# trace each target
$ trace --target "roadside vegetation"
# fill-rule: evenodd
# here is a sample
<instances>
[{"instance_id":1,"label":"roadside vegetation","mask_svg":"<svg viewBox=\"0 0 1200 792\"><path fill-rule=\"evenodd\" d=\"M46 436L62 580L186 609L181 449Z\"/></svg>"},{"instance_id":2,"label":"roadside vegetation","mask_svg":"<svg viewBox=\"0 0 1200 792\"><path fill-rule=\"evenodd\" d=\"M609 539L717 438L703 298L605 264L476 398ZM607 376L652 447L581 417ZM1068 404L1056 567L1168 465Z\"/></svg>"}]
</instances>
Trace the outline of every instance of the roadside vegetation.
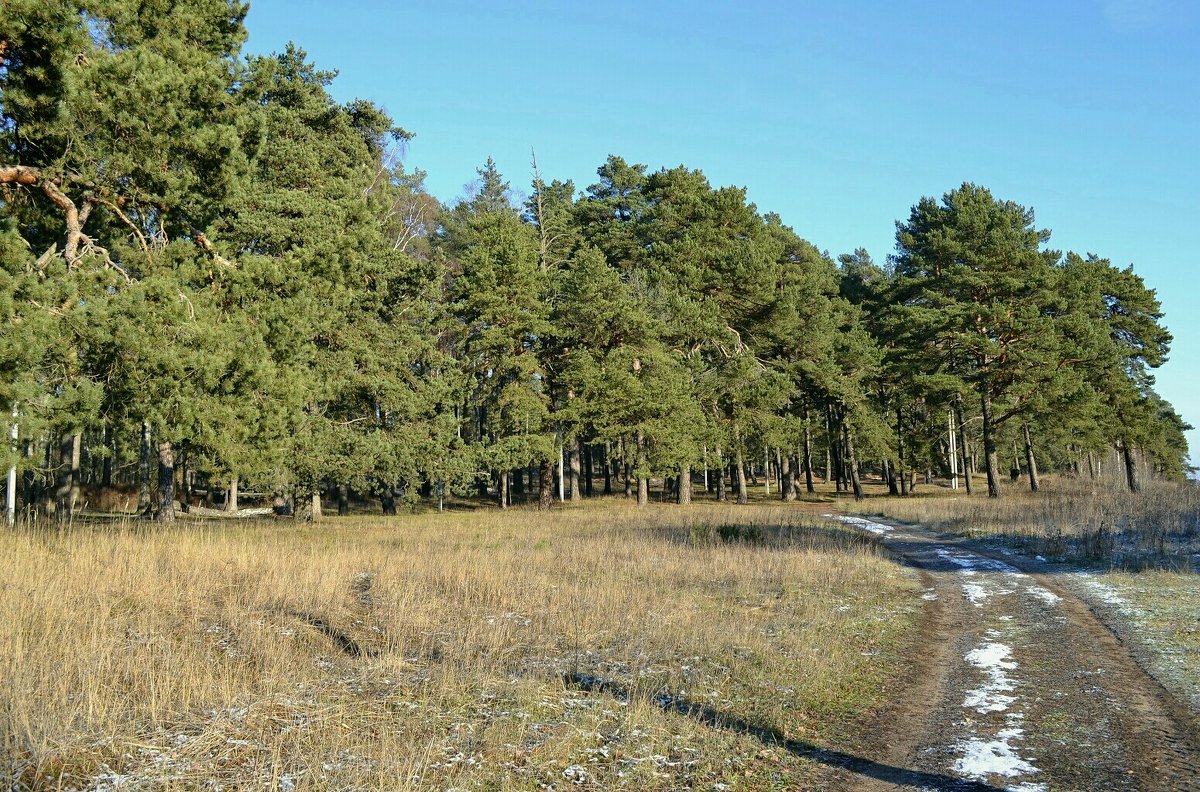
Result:
<instances>
[{"instance_id":1,"label":"roadside vegetation","mask_svg":"<svg viewBox=\"0 0 1200 792\"><path fill-rule=\"evenodd\" d=\"M389 519L351 517L313 529L280 522L183 523L171 529L130 522L65 530L0 532L0 554L9 561L0 592L0 715L6 788L196 788L212 783L282 789L610 787L648 789L709 788L765 789L801 785L823 769L806 749L853 746L866 713L881 704L921 607L914 575L887 558L873 538L784 508L704 506L646 512L611 504L567 509L549 520L523 510L435 514Z\"/></svg>"},{"instance_id":2,"label":"roadside vegetation","mask_svg":"<svg viewBox=\"0 0 1200 792\"><path fill-rule=\"evenodd\" d=\"M1193 571L1200 569L1200 487L1190 484L1158 483L1137 494L1122 490L1113 480L1056 478L1040 493L1017 490L1001 500L955 494L944 487L929 487L909 498L873 498L858 510L968 537L998 541L1028 554L1049 560L1103 569L1131 570L1158 569Z\"/></svg>"}]
</instances>

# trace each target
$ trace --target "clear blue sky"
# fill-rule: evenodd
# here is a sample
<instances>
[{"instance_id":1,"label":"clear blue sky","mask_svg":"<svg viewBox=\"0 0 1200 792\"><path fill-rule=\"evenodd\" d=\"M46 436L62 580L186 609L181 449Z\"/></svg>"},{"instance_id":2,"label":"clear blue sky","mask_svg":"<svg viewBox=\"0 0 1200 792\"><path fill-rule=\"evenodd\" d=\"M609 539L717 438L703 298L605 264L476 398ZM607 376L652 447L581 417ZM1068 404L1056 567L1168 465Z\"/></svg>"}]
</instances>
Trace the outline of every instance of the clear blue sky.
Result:
<instances>
[{"instance_id":1,"label":"clear blue sky","mask_svg":"<svg viewBox=\"0 0 1200 792\"><path fill-rule=\"evenodd\" d=\"M1035 209L1039 226L1052 229L1051 247L1099 254L1122 266L1132 264L1161 298L1174 339L1171 360L1157 373L1159 391L1191 422L1200 426L1200 272L1200 5L1189 0L1066 0L1062 2L661 2L630 0L536 2L252 0L249 52L275 52L294 39L321 68L339 70L333 94L375 100L414 134L405 162L427 171L430 191L445 202L457 199L490 154L518 191L529 184L531 147L546 178L572 179L584 188L610 152L654 168L682 164L703 170L715 185L743 185L762 211L776 211L801 234L834 255L862 246L880 263L894 249L894 224L923 195L938 196L968 180ZM1194 459L1200 459L1200 429L1189 434Z\"/></svg>"}]
</instances>

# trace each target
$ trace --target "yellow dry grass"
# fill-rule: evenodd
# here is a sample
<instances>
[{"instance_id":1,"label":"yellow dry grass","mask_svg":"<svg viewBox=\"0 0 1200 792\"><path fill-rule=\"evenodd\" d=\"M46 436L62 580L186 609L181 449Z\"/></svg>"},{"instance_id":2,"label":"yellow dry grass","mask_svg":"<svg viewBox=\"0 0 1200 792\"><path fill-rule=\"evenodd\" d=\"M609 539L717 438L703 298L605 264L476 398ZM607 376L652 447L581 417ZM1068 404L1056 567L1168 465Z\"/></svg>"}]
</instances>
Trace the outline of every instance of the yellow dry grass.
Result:
<instances>
[{"instance_id":1,"label":"yellow dry grass","mask_svg":"<svg viewBox=\"0 0 1200 792\"><path fill-rule=\"evenodd\" d=\"M9 532L0 535L7 571L0 581L0 729L3 733L3 782L16 788L243 789L567 788L802 787L819 772L819 762L771 742L844 747L855 740L857 718L879 703L919 610L915 581L871 540L780 506L657 508L641 511L610 504L543 515L522 511L330 520L306 529L290 523L81 527L65 533Z\"/></svg>"},{"instance_id":2,"label":"yellow dry grass","mask_svg":"<svg viewBox=\"0 0 1200 792\"><path fill-rule=\"evenodd\" d=\"M1023 488L1009 488L1001 499L990 499L978 492L972 498L940 487L923 489L917 497L882 497L844 506L849 510L882 515L940 530L976 537L992 537L1054 559L1130 569L1157 567L1185 570L1197 565L1196 553L1200 548L1200 487L1193 484L1150 483L1141 494L1128 493L1120 480L1110 479L1091 481L1049 476L1041 492L1033 493Z\"/></svg>"}]
</instances>

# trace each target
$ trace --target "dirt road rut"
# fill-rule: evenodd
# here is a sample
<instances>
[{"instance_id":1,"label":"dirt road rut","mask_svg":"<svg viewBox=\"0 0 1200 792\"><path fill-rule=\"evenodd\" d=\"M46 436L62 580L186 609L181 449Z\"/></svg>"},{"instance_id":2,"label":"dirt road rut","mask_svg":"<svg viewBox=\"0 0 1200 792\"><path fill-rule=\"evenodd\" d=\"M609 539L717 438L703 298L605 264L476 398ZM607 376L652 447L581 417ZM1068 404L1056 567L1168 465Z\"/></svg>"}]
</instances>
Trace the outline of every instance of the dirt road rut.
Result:
<instances>
[{"instance_id":1,"label":"dirt road rut","mask_svg":"<svg viewBox=\"0 0 1200 792\"><path fill-rule=\"evenodd\" d=\"M888 547L920 572L929 602L926 624L897 704L881 717L873 738L871 772L849 763L837 783L852 790L1007 790L1013 792L1057 792L1061 790L1200 790L1200 737L1195 716L1144 673L1118 639L1062 581L1018 558L996 558L919 528L895 527L856 518L838 518L880 535Z\"/></svg>"}]
</instances>

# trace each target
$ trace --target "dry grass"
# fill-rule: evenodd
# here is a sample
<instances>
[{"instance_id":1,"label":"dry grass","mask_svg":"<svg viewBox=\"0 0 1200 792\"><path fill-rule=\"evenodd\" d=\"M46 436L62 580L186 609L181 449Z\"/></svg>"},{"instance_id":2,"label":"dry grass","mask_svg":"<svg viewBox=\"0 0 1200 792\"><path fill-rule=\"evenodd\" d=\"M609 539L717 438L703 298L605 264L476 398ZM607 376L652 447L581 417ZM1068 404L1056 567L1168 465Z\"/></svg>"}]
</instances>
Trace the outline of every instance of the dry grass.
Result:
<instances>
[{"instance_id":1,"label":"dry grass","mask_svg":"<svg viewBox=\"0 0 1200 792\"><path fill-rule=\"evenodd\" d=\"M1173 689L1182 692L1196 710L1200 713L1200 579L1197 575L1163 571L1147 571L1139 573L1116 572L1096 577L1094 584L1107 589L1107 603L1136 628L1138 640L1152 661L1159 678L1168 682Z\"/></svg>"},{"instance_id":2,"label":"dry grass","mask_svg":"<svg viewBox=\"0 0 1200 792\"><path fill-rule=\"evenodd\" d=\"M1051 478L1040 493L1013 489L997 502L978 493L970 499L963 494L953 495L944 488L926 490L921 496L906 498L872 498L863 504L847 506L853 510L885 516L964 536L994 538L1055 560L1125 569L1163 568L1187 571L1200 567L1200 486L1156 483L1137 496L1123 490L1116 481L1091 482Z\"/></svg>"},{"instance_id":3,"label":"dry grass","mask_svg":"<svg viewBox=\"0 0 1200 792\"><path fill-rule=\"evenodd\" d=\"M0 551L9 569L0 582L0 729L4 738L0 780L19 789L138 788L402 789L407 788L644 788L801 786L819 770L818 762L771 744L764 734L819 746L844 747L854 736L856 718L879 702L918 611L915 581L866 538L779 507L653 509L643 512L612 505L562 511L548 518L525 512L334 520L306 530L290 524L184 525L165 530L128 524L54 534L0 533Z\"/></svg>"}]
</instances>

